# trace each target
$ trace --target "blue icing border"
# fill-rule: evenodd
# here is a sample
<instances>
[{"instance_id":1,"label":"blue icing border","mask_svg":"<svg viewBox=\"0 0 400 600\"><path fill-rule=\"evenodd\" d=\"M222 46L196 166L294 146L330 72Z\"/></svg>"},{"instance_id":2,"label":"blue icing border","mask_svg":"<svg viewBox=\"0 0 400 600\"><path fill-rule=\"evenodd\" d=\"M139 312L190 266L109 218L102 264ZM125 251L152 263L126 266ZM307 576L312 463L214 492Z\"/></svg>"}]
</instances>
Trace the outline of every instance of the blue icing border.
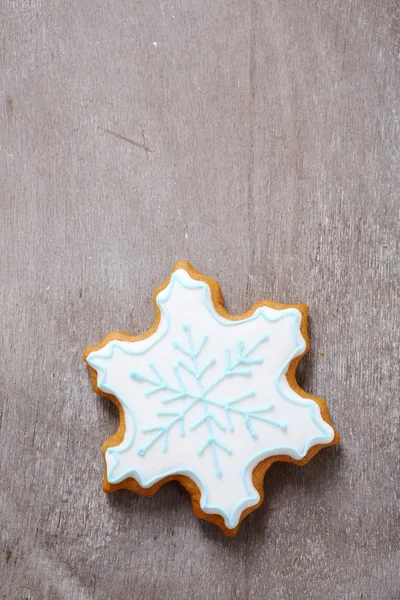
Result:
<instances>
[{"instance_id":1,"label":"blue icing border","mask_svg":"<svg viewBox=\"0 0 400 600\"><path fill-rule=\"evenodd\" d=\"M323 435L310 438L306 443L302 453L298 453L296 449L289 446L277 446L255 454L242 468L242 482L248 495L236 504L229 515L223 507L208 505L208 487L192 469L179 469L165 472L151 479L146 481L138 469L129 469L118 477L113 477L112 473L120 462L119 454L133 445L136 433L136 424L134 412L125 399L118 396L118 400L128 412L132 420L132 431L128 439L122 442L119 446L107 449L107 456L112 457L114 464L108 468L108 479L111 484L118 483L132 476L142 487L147 488L167 477L180 474L188 477L194 481L201 491L200 506L203 511L209 514L218 514L223 517L228 528L234 528L238 523L241 514L244 509L255 504L259 501L259 494L251 495L246 479L246 474L250 464L254 466L266 458L280 454L286 454L297 460L302 459L313 445L321 443L329 443L334 437L332 429L321 417L322 423L318 420L319 405L311 399L293 398L283 391L280 384L280 378L287 370L292 360L304 352L306 345L304 339L300 336L301 314L297 309L284 309L273 316L265 314L264 307L259 307L250 317L237 321L225 319L219 315L208 295L209 286L203 281L194 280L190 277L190 282L182 281L177 272L174 272L167 287L158 294L156 300L161 312L166 317L166 326L164 331L158 336L154 333L154 340L143 350L136 350L133 342L131 347L125 347L130 342L110 341L104 349L88 354L87 363L98 372L98 387L106 392L114 393L112 388L107 386L104 366L98 364L96 358L111 358L116 347L126 354L135 355L144 354L163 338L168 331L171 323L169 313L165 304L170 297L176 282L187 289L202 289L203 301L207 309L214 319L224 326L232 327L261 317L268 322L275 322L283 318L291 317L293 336L296 347L277 374L274 381L275 387L282 398L294 404L305 407L309 407L312 420ZM97 355L91 359L91 354Z\"/></svg>"}]
</instances>

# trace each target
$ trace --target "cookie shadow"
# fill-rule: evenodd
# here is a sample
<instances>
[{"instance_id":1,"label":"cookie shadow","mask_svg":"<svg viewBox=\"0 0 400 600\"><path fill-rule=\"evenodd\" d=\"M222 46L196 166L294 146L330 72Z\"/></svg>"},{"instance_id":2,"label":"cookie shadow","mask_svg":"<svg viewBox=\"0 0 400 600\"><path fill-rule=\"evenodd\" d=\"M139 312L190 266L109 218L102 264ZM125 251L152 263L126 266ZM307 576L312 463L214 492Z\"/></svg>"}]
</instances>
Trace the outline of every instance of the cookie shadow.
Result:
<instances>
[{"instance_id":1,"label":"cookie shadow","mask_svg":"<svg viewBox=\"0 0 400 600\"><path fill-rule=\"evenodd\" d=\"M131 530L135 528L145 529L151 532L156 524L156 537L169 530L173 534L179 529L186 530L196 528L200 530L200 535L211 543L221 546L225 551L233 554L237 552L242 555L244 546L263 546L274 543L274 539L268 535L272 530L270 524L276 516L276 508L280 498L299 497L299 502L309 497L311 502L329 491L329 482L334 480L340 468L341 449L338 445L321 450L306 466L301 467L288 463L274 463L264 477L264 500L261 506L245 518L236 536L228 537L214 524L197 518L193 513L189 494L177 481L169 482L164 485L151 497L142 496L127 490L119 490L107 496L107 505L119 514L120 526L125 526Z\"/></svg>"},{"instance_id":2,"label":"cookie shadow","mask_svg":"<svg viewBox=\"0 0 400 600\"><path fill-rule=\"evenodd\" d=\"M298 494L299 500L309 497L313 501L317 497L329 492L329 482L334 481L340 469L340 459L342 451L340 446L332 446L321 450L307 465L302 467L289 463L277 462L272 465L265 475L264 482L264 500L262 505L244 519L236 536L228 537L217 526L202 520L200 525L205 535L208 539L220 544L229 551L238 547L242 553L243 545L251 541L251 546L266 544L269 538L270 524L276 514L275 507L281 498L294 497ZM274 543L273 538L270 543Z\"/></svg>"}]
</instances>

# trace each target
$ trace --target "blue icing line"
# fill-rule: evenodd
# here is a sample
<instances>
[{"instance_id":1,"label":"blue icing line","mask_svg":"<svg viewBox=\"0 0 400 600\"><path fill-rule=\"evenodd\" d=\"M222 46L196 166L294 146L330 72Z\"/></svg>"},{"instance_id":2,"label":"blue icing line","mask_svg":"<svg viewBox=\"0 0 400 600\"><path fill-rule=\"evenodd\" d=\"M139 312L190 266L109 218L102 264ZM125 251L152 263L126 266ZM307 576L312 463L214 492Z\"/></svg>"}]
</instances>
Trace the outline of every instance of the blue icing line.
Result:
<instances>
[{"instance_id":1,"label":"blue icing line","mask_svg":"<svg viewBox=\"0 0 400 600\"><path fill-rule=\"evenodd\" d=\"M138 454L142 456L161 438L163 438L163 453L168 450L168 433L173 426L179 423L181 435L185 435L185 427L184 418L197 403L202 403L204 415L189 427L191 432L203 424L207 425L208 435L207 441L197 450L200 457L207 448L211 449L217 477L222 477L222 471L218 457L218 448L231 455L232 450L215 436L213 425L217 426L221 431L225 431L226 427L216 416L213 412L213 406L224 410L230 431L234 430L230 415L232 411L244 417L245 424L253 438L257 436L250 419L263 421L283 429L286 425L260 414L272 409L273 405L258 409L243 410L233 405L255 395L255 392L249 392L224 403L208 398L207 393L226 378L234 375L245 376L251 374L251 370L237 371L237 367L242 364L251 365L262 363L262 358L250 358L250 354L254 352L263 342L267 341L268 336L264 335L245 352L244 342L240 340L238 346L237 359L235 363L231 364L230 353L227 348L228 358L223 375L215 379L214 383L205 390L202 381L203 376L207 369L215 363L217 359L211 358L202 368L198 363L198 358L209 336L204 336L196 350L190 326L184 324L183 329L187 335L189 347L185 347L175 340L172 345L182 353L191 361L192 365L180 360L173 369L180 384L180 389L169 384L157 369L153 363L148 364L157 377L157 381L137 371L131 372L131 376L138 381L145 381L153 385L153 388L145 392L146 397L158 391L165 391L174 392L173 396L161 400L165 404L177 400L187 399L191 401L180 411L158 411L157 416L168 416L172 418L167 424L148 427L141 430L145 433L155 433L154 437L143 447L138 450ZM185 369L188 373L196 379L199 389L198 395L186 390L179 371L180 367Z\"/></svg>"},{"instance_id":2,"label":"blue icing line","mask_svg":"<svg viewBox=\"0 0 400 600\"><path fill-rule=\"evenodd\" d=\"M314 444L332 440L332 432L321 418L322 424L317 417L317 405L312 399L293 398L282 390L280 383L281 376L285 374L291 361L305 350L305 341L299 338L301 315L297 309L285 309L283 314L267 315L261 306L249 317L240 321L231 321L223 318L215 310L207 295L208 285L201 281L182 281L176 272L172 274L170 284L158 295L156 300L161 312L166 318L166 329L151 342L149 346L144 350L124 346L118 341L111 341L105 348L104 352L98 350L94 358L87 357L87 362L98 371L99 378L98 387L113 394L113 389L107 386L105 367L97 362L95 358L112 358L115 346L125 353L135 355L144 354L165 336L170 326L170 317L168 311L164 305L170 297L176 282L188 289L201 289L204 303L211 316L224 326L233 326L251 321L261 316L266 322L274 322L286 317L292 316L292 329L296 347L276 376L274 382L280 396L292 403L309 408L312 420L323 435L312 437L306 442L302 454L298 453L296 449L289 446L277 446L256 454L242 468L242 482L248 496L240 501L229 514L221 506L208 506L208 487L192 469L179 469L166 472L146 481L138 469L129 469L118 477L113 477L112 473L120 462L118 454L129 448L133 443L136 432L136 425L133 411L127 402L118 395L118 399L131 416L133 426L128 439L118 446L107 450L107 454L113 456L114 464L109 470L108 479L112 484L133 476L142 487L150 487L158 481L168 476L179 474L187 475L197 484L201 491L200 507L206 512L223 516L229 528L235 527L243 509L259 501L259 495L252 495L249 491L246 479L246 472L251 463L255 465L267 457L279 454L286 454L298 460L304 457ZM238 341L238 356L245 360L231 366L230 350L226 348L226 368L224 374L243 363L255 347L243 354L244 342ZM212 434L200 450L200 454L211 445L215 466L219 475L216 447L229 451L229 449L217 441ZM165 403L188 394L179 375L179 369L175 368L175 372L180 388L171 388L178 395L164 400ZM228 412L245 412L230 406L246 398L246 394L235 400L228 402L225 408L229 427L231 423ZM150 393L166 388L160 386L166 382L155 369L153 364L152 368L159 380L146 379L156 387ZM192 398L193 405L200 399L204 402L204 396L225 377L221 376L218 381L201 392L201 397ZM173 424L179 421L181 435L185 435L183 419L178 411ZM253 416L259 411L253 410L246 424L252 436L254 432L250 423L250 418L261 418ZM208 337L204 335L196 352L199 354ZM286 424L278 424L264 417L262 420L284 428ZM260 359L249 359L246 364L258 364ZM166 449L165 432L159 430L158 437L164 436L164 449ZM235 374L250 375L252 371L244 370ZM206 404L217 404L217 402L206 398ZM210 417L206 414L206 420L211 428ZM270 409L271 405L261 410L265 412ZM183 351L177 342L175 347ZM189 403L186 412L193 406ZM196 377L196 367L192 372ZM190 353L186 350L185 354L190 357ZM134 372L134 376L140 374ZM255 346L259 345L260 339Z\"/></svg>"}]
</instances>

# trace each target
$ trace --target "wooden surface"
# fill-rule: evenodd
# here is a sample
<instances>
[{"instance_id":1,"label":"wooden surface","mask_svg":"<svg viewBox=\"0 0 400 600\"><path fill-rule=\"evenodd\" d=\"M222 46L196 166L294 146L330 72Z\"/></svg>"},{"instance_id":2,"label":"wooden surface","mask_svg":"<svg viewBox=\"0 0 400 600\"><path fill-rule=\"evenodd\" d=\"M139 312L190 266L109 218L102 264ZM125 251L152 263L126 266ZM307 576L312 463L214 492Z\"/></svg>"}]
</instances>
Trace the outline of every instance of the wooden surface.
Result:
<instances>
[{"instance_id":1,"label":"wooden surface","mask_svg":"<svg viewBox=\"0 0 400 600\"><path fill-rule=\"evenodd\" d=\"M399 314L399 4L396 0L212 1L55 1L5 2L1 5L2 121L1 128L0 313L3 350L1 355L0 506L0 597L9 600L153 600L157 599L319 600L326 597L349 600L396 600L400 599L398 495ZM328 400L332 419L342 435L341 447L324 450L304 468L275 464L265 478L266 503L246 520L236 538L226 538L216 527L194 518L187 493L176 484L166 485L152 500L124 492L108 497L101 490L103 467L100 445L117 427L117 413L108 401L94 395L81 354L86 345L97 343L111 330L139 333L153 323L152 290L167 277L177 258L186 258L199 270L220 280L228 310L241 312L261 298L310 304L312 350L300 367L301 387Z\"/></svg>"}]
</instances>

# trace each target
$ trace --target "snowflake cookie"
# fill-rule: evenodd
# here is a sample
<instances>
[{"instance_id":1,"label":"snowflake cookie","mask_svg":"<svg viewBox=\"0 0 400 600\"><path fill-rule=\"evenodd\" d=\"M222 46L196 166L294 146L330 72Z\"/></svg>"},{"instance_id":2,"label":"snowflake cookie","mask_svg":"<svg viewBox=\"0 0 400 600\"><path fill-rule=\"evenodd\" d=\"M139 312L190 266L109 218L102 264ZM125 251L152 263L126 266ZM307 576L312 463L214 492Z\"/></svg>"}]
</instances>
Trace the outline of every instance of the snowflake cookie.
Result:
<instances>
[{"instance_id":1,"label":"snowflake cookie","mask_svg":"<svg viewBox=\"0 0 400 600\"><path fill-rule=\"evenodd\" d=\"M305 393L295 381L295 368L308 348L306 305L284 305L262 300L242 315L231 315L225 310L220 289L216 281L202 275L185 261L179 261L170 277L154 292L155 322L143 335L131 336L116 332L110 333L98 346L86 348L84 358L89 366L94 390L111 399L119 408L120 424L117 433L104 443L105 470L104 491L109 492L124 488L151 497L166 481L177 480L189 491L196 516L215 523L228 535L236 534L242 519L262 503L264 474L274 461L285 461L304 466L322 447L336 444L340 438L330 421L325 401Z\"/></svg>"}]
</instances>

